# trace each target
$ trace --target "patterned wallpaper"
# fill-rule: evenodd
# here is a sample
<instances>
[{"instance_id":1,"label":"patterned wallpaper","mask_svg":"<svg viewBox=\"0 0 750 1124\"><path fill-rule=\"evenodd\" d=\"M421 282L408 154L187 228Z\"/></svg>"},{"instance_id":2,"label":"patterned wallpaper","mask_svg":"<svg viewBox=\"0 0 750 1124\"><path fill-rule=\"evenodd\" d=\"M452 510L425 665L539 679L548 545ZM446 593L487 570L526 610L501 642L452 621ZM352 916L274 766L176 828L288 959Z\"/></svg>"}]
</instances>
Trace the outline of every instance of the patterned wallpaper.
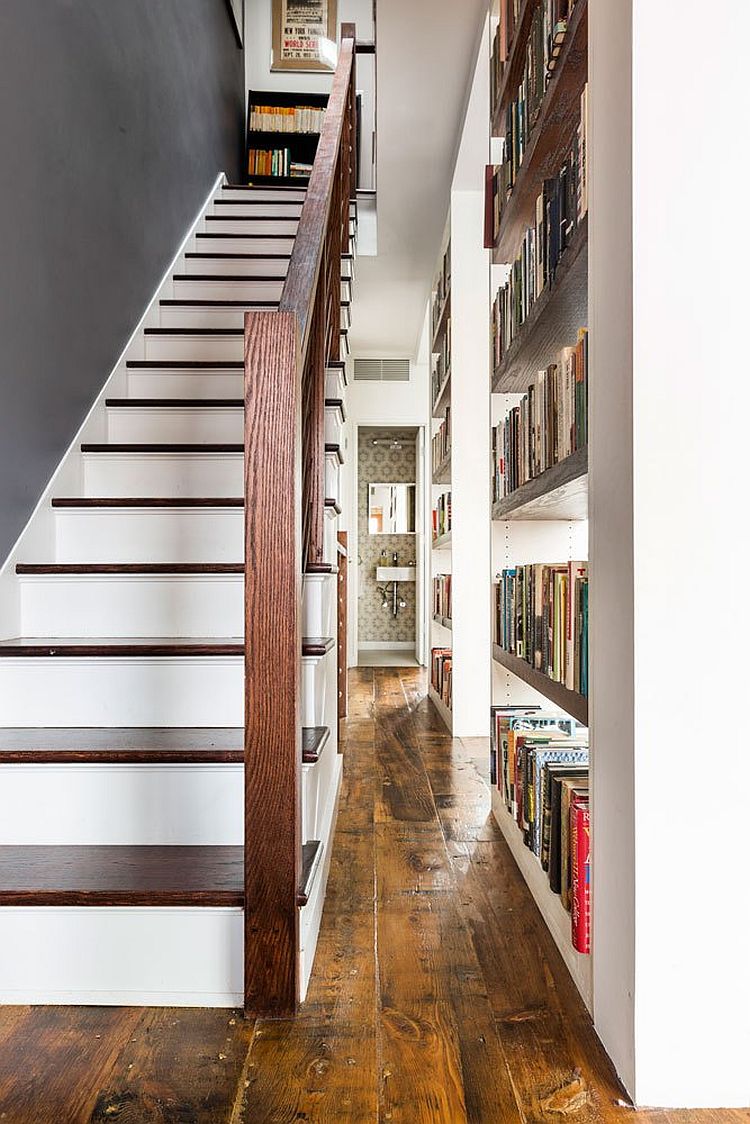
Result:
<instances>
[{"instance_id":1,"label":"patterned wallpaper","mask_svg":"<svg viewBox=\"0 0 750 1124\"><path fill-rule=\"evenodd\" d=\"M382 608L382 595L378 592L375 571L383 548L391 555L397 550L400 566L416 561L416 535L369 535L368 530L368 488L370 483L416 482L416 450L414 445L405 445L399 450L391 450L385 447L373 446L371 437L360 433L358 464L359 479L358 500L358 523L360 570L359 597L359 641L364 642L377 642L416 641L415 583L399 583L399 597L406 601L406 609L400 609L395 619L389 604L388 610Z\"/></svg>"}]
</instances>

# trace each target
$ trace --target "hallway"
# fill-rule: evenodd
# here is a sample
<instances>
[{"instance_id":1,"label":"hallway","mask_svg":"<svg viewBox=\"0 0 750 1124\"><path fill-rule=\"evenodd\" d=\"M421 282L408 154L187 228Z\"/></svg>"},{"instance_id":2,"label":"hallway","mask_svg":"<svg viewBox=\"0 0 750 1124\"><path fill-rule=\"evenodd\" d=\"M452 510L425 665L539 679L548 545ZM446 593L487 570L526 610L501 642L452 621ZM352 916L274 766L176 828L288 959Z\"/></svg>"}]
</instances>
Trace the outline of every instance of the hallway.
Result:
<instances>
[{"instance_id":1,"label":"hallway","mask_svg":"<svg viewBox=\"0 0 750 1124\"><path fill-rule=\"evenodd\" d=\"M299 1120L353 1124L392 1121L408 1124L496 1124L644 1120L654 1124L749 1121L748 1112L640 1112L618 1107L619 1088L547 931L489 815L489 793L479 774L487 757L484 741L451 743L426 699L423 671L364 668L351 672L350 717L345 726L345 771L328 896L308 1001L297 1019L246 1023L236 1011L76 1008L7 1008L0 1010L0 1119L7 1124L146 1124L280 1124Z\"/></svg>"}]
</instances>

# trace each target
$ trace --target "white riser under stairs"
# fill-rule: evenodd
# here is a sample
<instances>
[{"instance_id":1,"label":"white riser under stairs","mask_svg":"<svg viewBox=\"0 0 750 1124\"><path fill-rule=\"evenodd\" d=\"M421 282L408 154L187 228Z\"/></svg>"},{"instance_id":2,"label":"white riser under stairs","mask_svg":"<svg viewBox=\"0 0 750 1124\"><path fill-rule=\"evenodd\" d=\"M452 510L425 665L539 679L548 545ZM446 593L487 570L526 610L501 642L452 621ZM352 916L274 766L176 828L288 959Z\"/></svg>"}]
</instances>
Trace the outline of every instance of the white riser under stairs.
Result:
<instances>
[{"instance_id":1,"label":"white riser under stairs","mask_svg":"<svg viewBox=\"0 0 750 1124\"><path fill-rule=\"evenodd\" d=\"M94 857L127 869L131 847L210 848L241 848L243 841L243 553L243 322L245 308L276 307L287 271L305 192L219 187L209 200L15 552L0 575L0 636L0 777L0 846L19 848L19 867L48 847L120 848ZM184 900L176 885L173 904L102 903L81 880L86 902L8 904L0 886L0 1003L237 1005L243 1002L243 909L202 884L198 872L194 900ZM302 839L320 841L300 911L302 984L309 980L323 901L341 769L337 745L336 573L304 577L303 635L329 641L302 659ZM325 557L335 565L346 381L342 365L327 371ZM353 277L353 258L342 259L341 278ZM351 280L342 281L342 300L350 300ZM349 308L343 306L342 331L349 324Z\"/></svg>"}]
</instances>

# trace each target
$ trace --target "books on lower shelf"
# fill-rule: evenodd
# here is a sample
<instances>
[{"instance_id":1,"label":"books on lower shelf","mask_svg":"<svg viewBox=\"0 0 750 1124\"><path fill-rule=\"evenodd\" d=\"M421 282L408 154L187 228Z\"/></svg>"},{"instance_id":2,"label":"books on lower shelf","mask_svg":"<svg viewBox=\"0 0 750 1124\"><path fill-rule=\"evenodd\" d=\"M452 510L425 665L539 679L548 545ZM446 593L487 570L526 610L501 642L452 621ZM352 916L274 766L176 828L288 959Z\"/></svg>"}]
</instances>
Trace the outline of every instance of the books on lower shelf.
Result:
<instances>
[{"instance_id":1,"label":"books on lower shelf","mask_svg":"<svg viewBox=\"0 0 750 1124\"><path fill-rule=\"evenodd\" d=\"M448 455L451 449L451 429L450 406L447 406L445 412L444 419L432 439L432 458L433 470L441 464Z\"/></svg>"},{"instance_id":2,"label":"books on lower shelf","mask_svg":"<svg viewBox=\"0 0 750 1124\"><path fill-rule=\"evenodd\" d=\"M452 706L452 648L433 648L431 652L431 685L446 707L450 710Z\"/></svg>"},{"instance_id":3,"label":"books on lower shelf","mask_svg":"<svg viewBox=\"0 0 750 1124\"><path fill-rule=\"evenodd\" d=\"M491 708L491 780L497 787L507 811L522 834L524 843L533 853L548 876L550 890L560 896L563 906L571 912L571 941L578 952L590 952L590 833L588 799L588 778L589 756L587 731L566 715L542 712L539 708L502 706Z\"/></svg>"},{"instance_id":4,"label":"books on lower shelf","mask_svg":"<svg viewBox=\"0 0 750 1124\"><path fill-rule=\"evenodd\" d=\"M281 149L248 149L248 176L265 176L288 177L293 174L291 155L289 148Z\"/></svg>"},{"instance_id":5,"label":"books on lower shelf","mask_svg":"<svg viewBox=\"0 0 750 1124\"><path fill-rule=\"evenodd\" d=\"M310 106L266 106L252 105L249 110L249 128L254 131L290 133L319 133L322 129L326 108Z\"/></svg>"},{"instance_id":6,"label":"books on lower shelf","mask_svg":"<svg viewBox=\"0 0 750 1124\"><path fill-rule=\"evenodd\" d=\"M440 574L433 577L433 606L432 611L434 616L450 619L452 618L451 591L451 587L452 579L450 574Z\"/></svg>"},{"instance_id":7,"label":"books on lower shelf","mask_svg":"<svg viewBox=\"0 0 750 1124\"><path fill-rule=\"evenodd\" d=\"M584 697L588 695L588 563L583 560L557 564L530 564L504 569L498 577L496 589L496 641L499 647L525 661L536 670Z\"/></svg>"},{"instance_id":8,"label":"books on lower shelf","mask_svg":"<svg viewBox=\"0 0 750 1124\"><path fill-rule=\"evenodd\" d=\"M445 328L438 342L438 351L433 353L434 358L432 374L432 403L434 407L447 375L450 370L451 360L451 321L449 316Z\"/></svg>"},{"instance_id":9,"label":"books on lower shelf","mask_svg":"<svg viewBox=\"0 0 750 1124\"><path fill-rule=\"evenodd\" d=\"M433 510L432 515L433 539L439 538L450 533L452 529L452 515L451 492L447 492L440 495L436 502L436 506Z\"/></svg>"},{"instance_id":10,"label":"books on lower shelf","mask_svg":"<svg viewBox=\"0 0 750 1124\"><path fill-rule=\"evenodd\" d=\"M503 82L509 51L513 41L521 6L521 0L499 0L499 19L493 42L490 69L490 104L494 109Z\"/></svg>"},{"instance_id":11,"label":"books on lower shelf","mask_svg":"<svg viewBox=\"0 0 750 1124\"><path fill-rule=\"evenodd\" d=\"M540 371L519 404L511 409L503 422L492 430L493 502L501 500L587 444L588 358L588 332L581 328L576 346L564 348L555 363Z\"/></svg>"},{"instance_id":12,"label":"books on lower shelf","mask_svg":"<svg viewBox=\"0 0 750 1124\"><path fill-rule=\"evenodd\" d=\"M500 289L493 311L494 358L497 365L545 287L553 283L556 269L560 260L588 209L587 124L588 89L586 85L581 96L581 118L570 147L556 175L545 179L543 187L536 200L534 222L526 230L518 256L513 264L508 282ZM504 206L511 193L515 175L513 161L507 161L495 167L488 190L492 192L490 204L493 243L498 239Z\"/></svg>"},{"instance_id":13,"label":"books on lower shelf","mask_svg":"<svg viewBox=\"0 0 750 1124\"><path fill-rule=\"evenodd\" d=\"M432 296L431 323L432 337L434 338L450 291L451 277L451 247L449 242L443 256L441 267L434 284Z\"/></svg>"}]
</instances>

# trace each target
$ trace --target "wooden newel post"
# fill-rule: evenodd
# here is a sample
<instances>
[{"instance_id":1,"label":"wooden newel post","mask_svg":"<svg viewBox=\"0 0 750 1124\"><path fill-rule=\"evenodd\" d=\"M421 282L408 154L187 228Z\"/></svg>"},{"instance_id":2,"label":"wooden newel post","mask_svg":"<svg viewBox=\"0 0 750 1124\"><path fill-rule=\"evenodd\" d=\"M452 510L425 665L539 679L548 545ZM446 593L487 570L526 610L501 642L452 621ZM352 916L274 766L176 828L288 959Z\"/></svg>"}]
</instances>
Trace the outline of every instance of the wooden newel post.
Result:
<instances>
[{"instance_id":1,"label":"wooden newel post","mask_svg":"<svg viewBox=\"0 0 750 1124\"><path fill-rule=\"evenodd\" d=\"M248 1013L282 1014L294 1012L300 996L298 891L301 875L301 606L302 600L301 365L298 323L295 313L253 311L245 316L245 813L245 1008Z\"/></svg>"}]
</instances>

